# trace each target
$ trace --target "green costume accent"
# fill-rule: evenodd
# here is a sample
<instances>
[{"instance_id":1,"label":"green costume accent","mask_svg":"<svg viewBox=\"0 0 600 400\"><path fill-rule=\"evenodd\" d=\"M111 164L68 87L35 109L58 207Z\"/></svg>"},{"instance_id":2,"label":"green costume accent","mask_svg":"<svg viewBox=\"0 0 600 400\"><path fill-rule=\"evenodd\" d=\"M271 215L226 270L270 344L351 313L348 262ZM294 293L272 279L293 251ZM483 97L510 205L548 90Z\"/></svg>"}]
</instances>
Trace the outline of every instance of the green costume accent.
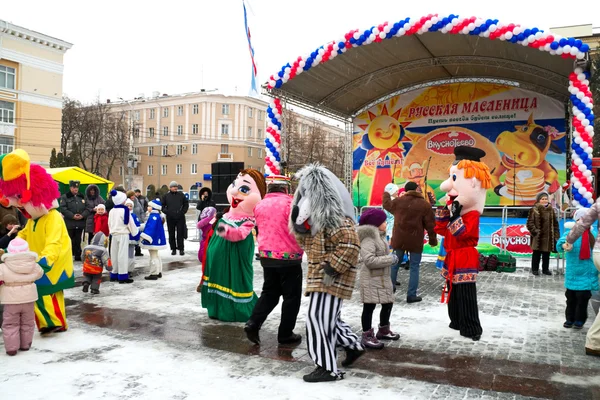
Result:
<instances>
[{"instance_id":1,"label":"green costume accent","mask_svg":"<svg viewBox=\"0 0 600 400\"><path fill-rule=\"evenodd\" d=\"M253 264L255 246L253 235L249 234L244 240L237 242L231 242L219 236L215 233L211 238L207 249L206 264L202 289L202 307L207 309L209 317L228 322L246 322L250 317L258 298L253 289ZM219 222L236 228L251 219L247 219L239 221L230 221L224 218Z\"/></svg>"}]
</instances>

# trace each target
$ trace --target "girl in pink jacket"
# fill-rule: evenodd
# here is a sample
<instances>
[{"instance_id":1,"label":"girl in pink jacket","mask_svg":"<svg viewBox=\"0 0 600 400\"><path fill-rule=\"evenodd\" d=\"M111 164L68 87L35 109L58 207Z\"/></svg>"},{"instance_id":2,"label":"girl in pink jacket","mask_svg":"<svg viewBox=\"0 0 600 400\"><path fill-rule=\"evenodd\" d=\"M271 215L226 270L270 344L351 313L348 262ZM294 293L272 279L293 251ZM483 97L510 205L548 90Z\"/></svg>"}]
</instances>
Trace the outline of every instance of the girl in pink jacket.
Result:
<instances>
[{"instance_id":1,"label":"girl in pink jacket","mask_svg":"<svg viewBox=\"0 0 600 400\"><path fill-rule=\"evenodd\" d=\"M8 245L8 252L1 257L4 264L0 264L0 281L4 281L0 289L0 301L4 306L2 330L6 352L9 356L17 355L17 350L26 351L31 347L35 327L34 304L38 299L38 295L35 281L42 277L43 271L36 261L38 257L36 253L30 252L27 242L20 238L16 238Z\"/></svg>"}]
</instances>

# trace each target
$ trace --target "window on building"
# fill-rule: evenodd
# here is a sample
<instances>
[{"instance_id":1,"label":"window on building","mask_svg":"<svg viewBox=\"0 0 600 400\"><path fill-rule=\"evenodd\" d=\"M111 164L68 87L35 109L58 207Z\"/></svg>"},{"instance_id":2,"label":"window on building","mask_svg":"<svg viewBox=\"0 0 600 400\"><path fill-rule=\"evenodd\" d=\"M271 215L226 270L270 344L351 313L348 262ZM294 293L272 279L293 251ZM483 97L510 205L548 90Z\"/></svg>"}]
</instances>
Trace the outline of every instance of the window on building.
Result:
<instances>
[{"instance_id":1,"label":"window on building","mask_svg":"<svg viewBox=\"0 0 600 400\"><path fill-rule=\"evenodd\" d=\"M123 176L124 169L123 166L120 166L119 169L119 176Z\"/></svg>"},{"instance_id":2,"label":"window on building","mask_svg":"<svg viewBox=\"0 0 600 400\"><path fill-rule=\"evenodd\" d=\"M196 135L197 134L198 134L199 129L199 125L197 124L193 124L192 127L192 134Z\"/></svg>"},{"instance_id":3,"label":"window on building","mask_svg":"<svg viewBox=\"0 0 600 400\"><path fill-rule=\"evenodd\" d=\"M147 172L148 175L151 176L153 175L153 165L148 165Z\"/></svg>"},{"instance_id":4,"label":"window on building","mask_svg":"<svg viewBox=\"0 0 600 400\"><path fill-rule=\"evenodd\" d=\"M225 115L229 115L229 105L227 104L223 104L222 107L222 114Z\"/></svg>"},{"instance_id":5,"label":"window on building","mask_svg":"<svg viewBox=\"0 0 600 400\"><path fill-rule=\"evenodd\" d=\"M229 124L221 124L221 135L228 135L229 133Z\"/></svg>"},{"instance_id":6,"label":"window on building","mask_svg":"<svg viewBox=\"0 0 600 400\"><path fill-rule=\"evenodd\" d=\"M261 159L262 159L263 155L263 149L258 149L258 158Z\"/></svg>"},{"instance_id":7,"label":"window on building","mask_svg":"<svg viewBox=\"0 0 600 400\"><path fill-rule=\"evenodd\" d=\"M260 110L258 112L258 120L262 121L263 119L263 112L264 111Z\"/></svg>"},{"instance_id":8,"label":"window on building","mask_svg":"<svg viewBox=\"0 0 600 400\"><path fill-rule=\"evenodd\" d=\"M252 107L248 107L248 118L253 118L253 109Z\"/></svg>"},{"instance_id":9,"label":"window on building","mask_svg":"<svg viewBox=\"0 0 600 400\"><path fill-rule=\"evenodd\" d=\"M154 119L155 117L155 109L151 108L153 109L150 109L149 119Z\"/></svg>"},{"instance_id":10,"label":"window on building","mask_svg":"<svg viewBox=\"0 0 600 400\"><path fill-rule=\"evenodd\" d=\"M155 133L155 128L151 127L150 129L149 127L149 137L152 138L154 137Z\"/></svg>"},{"instance_id":11,"label":"window on building","mask_svg":"<svg viewBox=\"0 0 600 400\"><path fill-rule=\"evenodd\" d=\"M182 173L182 164L176 164L176 174L179 175Z\"/></svg>"},{"instance_id":12,"label":"window on building","mask_svg":"<svg viewBox=\"0 0 600 400\"><path fill-rule=\"evenodd\" d=\"M0 65L0 87L5 88L11 89L15 89L15 82L16 70L13 68Z\"/></svg>"},{"instance_id":13,"label":"window on building","mask_svg":"<svg viewBox=\"0 0 600 400\"><path fill-rule=\"evenodd\" d=\"M181 145L177 145L176 148L176 153L177 155L181 155L183 152L183 146Z\"/></svg>"},{"instance_id":14,"label":"window on building","mask_svg":"<svg viewBox=\"0 0 600 400\"><path fill-rule=\"evenodd\" d=\"M198 171L197 164L193 163L191 165L191 174L197 174Z\"/></svg>"},{"instance_id":15,"label":"window on building","mask_svg":"<svg viewBox=\"0 0 600 400\"><path fill-rule=\"evenodd\" d=\"M135 110L133 114L133 118L135 121L139 121L140 119L140 112L139 110Z\"/></svg>"},{"instance_id":16,"label":"window on building","mask_svg":"<svg viewBox=\"0 0 600 400\"><path fill-rule=\"evenodd\" d=\"M257 134L258 139L262 139L263 137L263 131L262 129L258 129Z\"/></svg>"},{"instance_id":17,"label":"window on building","mask_svg":"<svg viewBox=\"0 0 600 400\"><path fill-rule=\"evenodd\" d=\"M163 136L167 136L169 135L168 128L169 127L165 126L163 128Z\"/></svg>"},{"instance_id":18,"label":"window on building","mask_svg":"<svg viewBox=\"0 0 600 400\"><path fill-rule=\"evenodd\" d=\"M11 102L4 101L0 101L0 122L13 124L14 122L14 114L15 104Z\"/></svg>"},{"instance_id":19,"label":"window on building","mask_svg":"<svg viewBox=\"0 0 600 400\"><path fill-rule=\"evenodd\" d=\"M192 154L197 154L198 150L198 144L192 144L191 153Z\"/></svg>"},{"instance_id":20,"label":"window on building","mask_svg":"<svg viewBox=\"0 0 600 400\"><path fill-rule=\"evenodd\" d=\"M162 156L167 156L168 154L168 146L162 146Z\"/></svg>"},{"instance_id":21,"label":"window on building","mask_svg":"<svg viewBox=\"0 0 600 400\"><path fill-rule=\"evenodd\" d=\"M169 110L166 106L164 109L163 107L163 117L165 118L169 116Z\"/></svg>"},{"instance_id":22,"label":"window on building","mask_svg":"<svg viewBox=\"0 0 600 400\"><path fill-rule=\"evenodd\" d=\"M179 116L183 116L183 111L184 107L182 106L178 106L177 109L177 115Z\"/></svg>"},{"instance_id":23,"label":"window on building","mask_svg":"<svg viewBox=\"0 0 600 400\"><path fill-rule=\"evenodd\" d=\"M253 151L252 147L249 147L248 150L248 157L252 157L253 153Z\"/></svg>"},{"instance_id":24,"label":"window on building","mask_svg":"<svg viewBox=\"0 0 600 400\"><path fill-rule=\"evenodd\" d=\"M167 175L167 165L162 165L162 168L161 175Z\"/></svg>"},{"instance_id":25,"label":"window on building","mask_svg":"<svg viewBox=\"0 0 600 400\"><path fill-rule=\"evenodd\" d=\"M154 147L150 146L152 147L148 147L148 156L153 156L154 154Z\"/></svg>"},{"instance_id":26,"label":"window on building","mask_svg":"<svg viewBox=\"0 0 600 400\"><path fill-rule=\"evenodd\" d=\"M0 137L0 154L6 154L12 152L14 149L14 138L12 138Z\"/></svg>"},{"instance_id":27,"label":"window on building","mask_svg":"<svg viewBox=\"0 0 600 400\"><path fill-rule=\"evenodd\" d=\"M183 135L183 127L182 125L178 125L177 128L177 135Z\"/></svg>"},{"instance_id":28,"label":"window on building","mask_svg":"<svg viewBox=\"0 0 600 400\"><path fill-rule=\"evenodd\" d=\"M139 155L140 154L140 150L139 147L135 147L134 149L134 153L135 155Z\"/></svg>"},{"instance_id":29,"label":"window on building","mask_svg":"<svg viewBox=\"0 0 600 400\"><path fill-rule=\"evenodd\" d=\"M229 153L229 145L227 144L222 144L221 147L221 153Z\"/></svg>"},{"instance_id":30,"label":"window on building","mask_svg":"<svg viewBox=\"0 0 600 400\"><path fill-rule=\"evenodd\" d=\"M133 135L135 138L139 138L140 132L140 128L136 126L133 129Z\"/></svg>"},{"instance_id":31,"label":"window on building","mask_svg":"<svg viewBox=\"0 0 600 400\"><path fill-rule=\"evenodd\" d=\"M192 113L194 114L198 114L199 110L198 104L194 104L192 108Z\"/></svg>"},{"instance_id":32,"label":"window on building","mask_svg":"<svg viewBox=\"0 0 600 400\"><path fill-rule=\"evenodd\" d=\"M253 129L252 127L248 127L248 137L252 137L253 135Z\"/></svg>"}]
</instances>

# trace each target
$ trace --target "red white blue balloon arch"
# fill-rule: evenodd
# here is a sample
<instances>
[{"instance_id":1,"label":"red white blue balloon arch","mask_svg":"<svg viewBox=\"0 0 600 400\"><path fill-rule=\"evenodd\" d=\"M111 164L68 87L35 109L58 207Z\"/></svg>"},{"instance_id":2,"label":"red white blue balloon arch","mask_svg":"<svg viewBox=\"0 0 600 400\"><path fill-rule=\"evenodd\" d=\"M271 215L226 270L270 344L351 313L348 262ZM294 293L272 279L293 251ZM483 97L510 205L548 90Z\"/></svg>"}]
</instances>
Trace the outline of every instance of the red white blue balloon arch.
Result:
<instances>
[{"instance_id":1,"label":"red white blue balloon arch","mask_svg":"<svg viewBox=\"0 0 600 400\"><path fill-rule=\"evenodd\" d=\"M386 22L363 31L356 29L348 32L340 38L329 42L305 56L300 56L292 62L285 65L275 74L271 75L267 83L267 89L278 88L301 73L330 60L357 47L393 38L429 32L440 32L446 34L476 35L494 40L500 40L535 48L563 58L578 60L585 59L590 47L579 39L567 38L536 28L528 28L515 24L506 24L494 19L482 19L474 17L462 17L452 14L443 18L434 13L417 19L408 18L392 23ZM573 139L571 143L571 183L573 187L573 201L576 206L590 207L593 203L592 171L591 173L594 129L593 100L589 85L589 71L576 67L569 77L569 88L572 112ZM274 97L266 110L269 118L265 142L267 155L265 159L265 173L277 175L282 173L280 161L282 108L280 99Z\"/></svg>"}]
</instances>

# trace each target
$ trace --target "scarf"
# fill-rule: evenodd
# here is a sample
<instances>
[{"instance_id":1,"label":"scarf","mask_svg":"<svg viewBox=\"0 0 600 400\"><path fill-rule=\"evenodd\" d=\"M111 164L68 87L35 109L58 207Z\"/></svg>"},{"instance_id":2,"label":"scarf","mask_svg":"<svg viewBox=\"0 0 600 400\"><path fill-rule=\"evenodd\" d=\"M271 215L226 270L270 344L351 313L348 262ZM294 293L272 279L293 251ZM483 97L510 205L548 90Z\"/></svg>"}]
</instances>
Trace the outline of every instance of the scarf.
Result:
<instances>
[{"instance_id":1,"label":"scarf","mask_svg":"<svg viewBox=\"0 0 600 400\"><path fill-rule=\"evenodd\" d=\"M127 225L128 225L130 216L130 211L128 207L124 205L117 205L113 207L119 209L124 209L124 224Z\"/></svg>"},{"instance_id":2,"label":"scarf","mask_svg":"<svg viewBox=\"0 0 600 400\"><path fill-rule=\"evenodd\" d=\"M589 228L583 232L581 239L581 244L579 256L579 260L587 260L591 258L591 251L594 247L595 239Z\"/></svg>"}]
</instances>

